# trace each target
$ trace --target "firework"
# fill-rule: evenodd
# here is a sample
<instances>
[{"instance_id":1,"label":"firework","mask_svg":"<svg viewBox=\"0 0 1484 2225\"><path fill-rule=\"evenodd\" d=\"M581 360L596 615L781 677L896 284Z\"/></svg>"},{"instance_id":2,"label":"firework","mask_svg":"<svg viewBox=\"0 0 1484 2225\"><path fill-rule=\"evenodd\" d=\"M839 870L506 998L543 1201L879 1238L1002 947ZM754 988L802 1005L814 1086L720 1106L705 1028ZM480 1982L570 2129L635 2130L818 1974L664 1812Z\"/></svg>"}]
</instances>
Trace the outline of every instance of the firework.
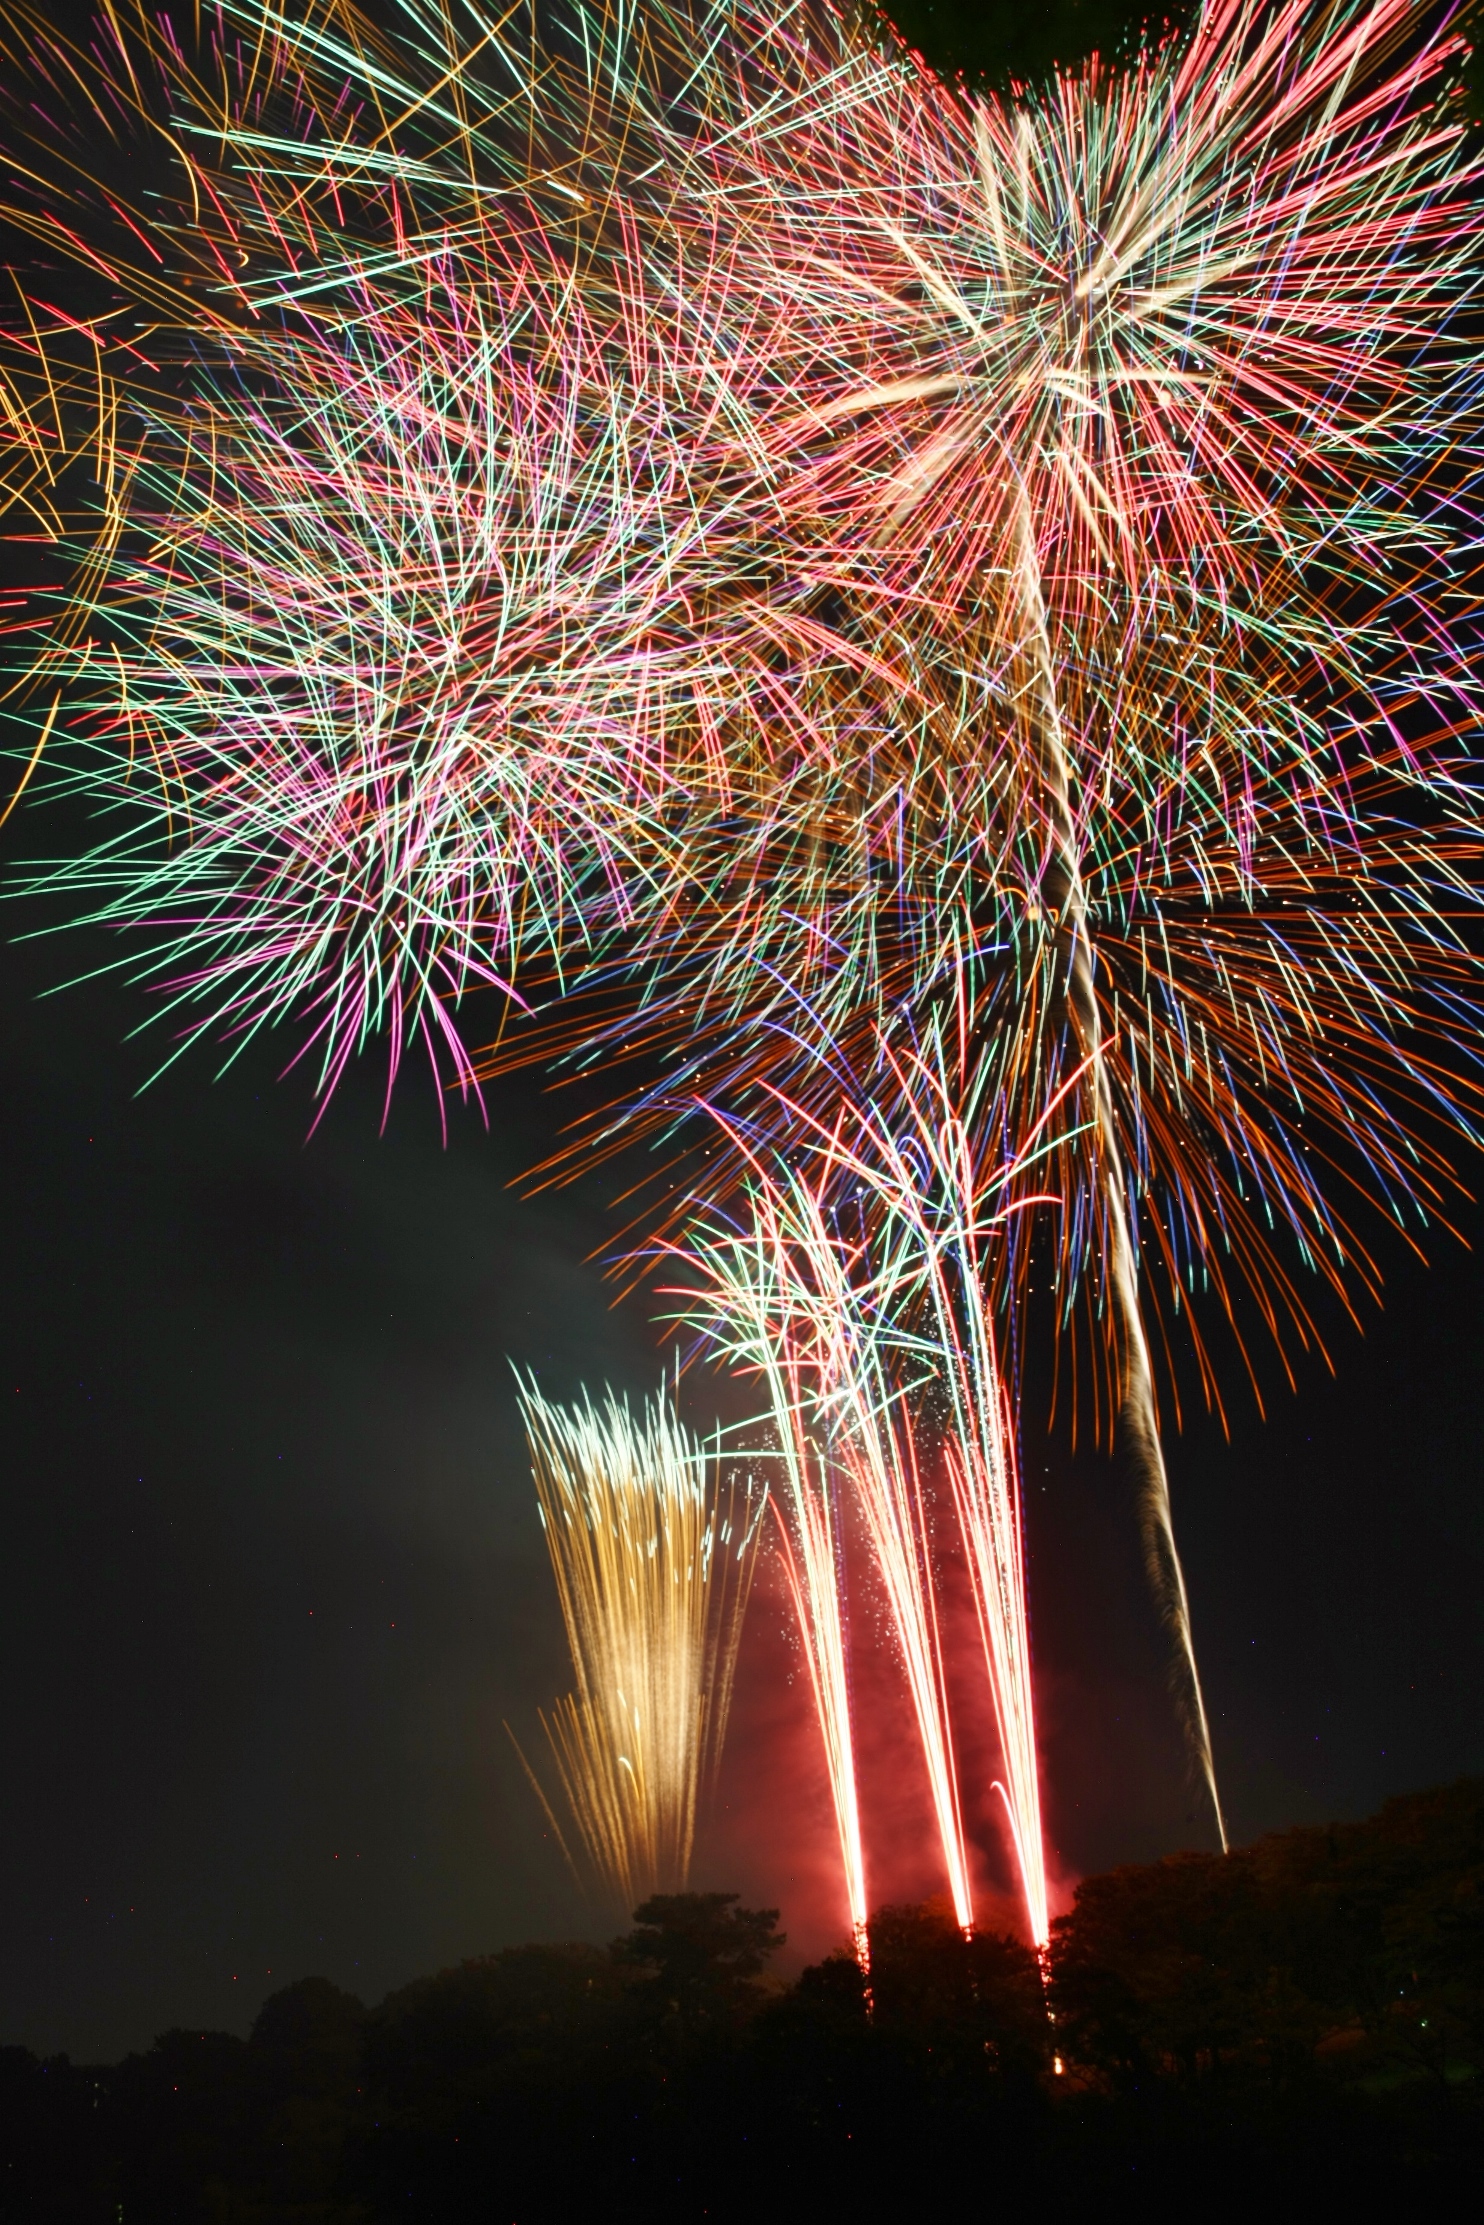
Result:
<instances>
[{"instance_id":1,"label":"firework","mask_svg":"<svg viewBox=\"0 0 1484 2225\"><path fill-rule=\"evenodd\" d=\"M157 975L229 1032L307 1013L325 1088L372 1030L440 1039L461 1081L563 1053L612 1082L562 1164L667 1134L649 1220L678 1238L701 1193L749 1229L758 1172L814 1152L821 1229L852 1244L851 1307L905 1244L917 1336L958 1392L943 1454L975 1581L1028 1892L1039 1845L1018 1526L990 1325L1048 1251L1074 1389L1101 1433L1120 1411L1143 1467L1145 1543L1176 1645L1192 1741L1216 1793L1159 1437L1155 1356L1178 1324L1218 1404L1223 1316L1249 1367L1243 1296L1283 1350L1315 1336L1293 1262L1319 1270L1347 1303L1379 1282L1354 1207L1413 1226L1445 1207L1457 1138L1477 1136L1479 821L1469 749L1478 424L1476 163L1434 99L1457 42L1420 0L1210 0L1190 33L1113 74L1095 62L1031 98L967 102L872 49L826 6L576 11L537 42L516 19L406 0L396 43L330 0L295 17L229 0L221 19L252 34L198 82L166 37L141 31L171 97L175 215L119 209L108 284L154 310L162 285L117 226L215 286L217 308L169 306L207 368L140 411L133 501L143 540L97 575L98 644L58 625L40 647L84 793L126 811L126 833L62 876L115 922L154 925ZM836 1792L853 1918L862 1885L835 1560L837 1474L875 1506L921 1720L934 1717L935 1639L911 1434L886 1436L869 1457L792 1428L793 1574ZM1035 1139L1046 1195L978 1242L974 1183ZM487 1057L468 1056L455 1006L482 982L514 1009ZM42 194L27 220L54 248L98 261ZM802 1410L787 1346L768 1380L779 1421ZM880 1409L874 1342L854 1342L862 1410Z\"/></svg>"},{"instance_id":2,"label":"firework","mask_svg":"<svg viewBox=\"0 0 1484 2225\"><path fill-rule=\"evenodd\" d=\"M527 1380L520 1393L539 1505L578 1685L543 1721L559 1782L583 1852L608 1897L626 1913L655 1891L682 1891L687 1884L699 1802L719 1763L756 1551L761 1503L747 1486L731 1486L663 1399L651 1400L637 1419L622 1399L555 1407ZM533 1779L564 1850L566 1841L534 1774Z\"/></svg>"},{"instance_id":3,"label":"firework","mask_svg":"<svg viewBox=\"0 0 1484 2225\"><path fill-rule=\"evenodd\" d=\"M269 403L218 395L148 427L133 509L149 546L113 572L103 596L110 640L47 648L47 665L92 736L81 784L124 814L124 831L51 881L91 891L96 921L153 924L160 939L139 970L172 983L172 1004L207 1006L203 1026L243 1039L266 1020L305 1013L325 1090L370 1035L426 1039L467 1083L469 1064L446 1006L480 983L511 993L524 944L540 942L560 967L626 917L631 884L664 877L667 839L658 800L676 700L711 684L672 638L664 564L643 547L644 522L621 497L652 464L635 422L589 412L585 350L597 345L580 309L517 266L478 290L430 263L421 303L366 301L345 333L273 344Z\"/></svg>"},{"instance_id":4,"label":"firework","mask_svg":"<svg viewBox=\"0 0 1484 2225\"><path fill-rule=\"evenodd\" d=\"M1481 845L1467 739L1478 701L1468 657L1479 387L1462 312L1477 288L1474 162L1434 101L1451 36L1410 3L1207 7L1192 34L1115 75L1091 65L1036 102L967 103L857 45L829 16L743 11L702 117L672 149L701 222L752 247L731 269L741 330L767 305L769 356L739 359L768 501L812 567L833 626L868 634L894 679L884 696L869 673L818 709L813 757L778 805L772 863L684 922L588 1055L670 1059L611 1133L680 1130L699 1100L754 1128L786 1100L828 1125L841 1104L881 1102L925 1015L950 1013L985 1074L974 1090L986 1134L1024 1137L1075 1071L1056 1160L1055 1284L1074 1349L1090 1330L1094 1423L1120 1408L1144 1473L1145 1548L1178 1645L1188 1722L1214 1802L1214 1776L1159 1443L1152 1348L1179 1314L1211 1398L1221 1397L1204 1298L1215 1296L1247 1361L1237 1302L1245 1286L1281 1346L1315 1336L1290 1260L1318 1269L1346 1300L1379 1277L1350 1207L1372 1200L1397 1222L1437 1217L1454 1182L1449 1147L1477 1134L1477 970L1468 942ZM991 1266L1005 1303L1024 1289L1038 1222L1027 1215Z\"/></svg>"},{"instance_id":5,"label":"firework","mask_svg":"<svg viewBox=\"0 0 1484 2225\"><path fill-rule=\"evenodd\" d=\"M751 1169L741 1223L699 1212L681 1259L698 1279L676 1287L687 1321L733 1364L767 1380L778 1434L812 1446L816 1465L838 1472L859 1508L913 1706L952 1900L966 1933L974 1921L939 1615L939 1578L924 1476L935 1450L946 1474L973 1589L1006 1780L999 1782L1034 1943L1045 1945L1048 1926L1019 1496L1005 1386L995 1351L987 1257L1011 1217L1042 1202L1027 1183L1040 1155L1038 1137L1012 1162L998 1163L973 1142L941 1036L898 1077L914 1118L898 1132L868 1107L842 1112L828 1132L793 1106L795 1143L786 1157L730 1136ZM849 1875L845 1800L836 1796Z\"/></svg>"},{"instance_id":6,"label":"firework","mask_svg":"<svg viewBox=\"0 0 1484 2225\"><path fill-rule=\"evenodd\" d=\"M506 146L495 189L440 207L435 176L372 160L364 114L352 142L300 66L342 52L307 22L276 43L212 125L221 152L214 169L194 143L210 112L207 94L159 33L151 57L186 113L173 141L198 213L193 245L216 258L221 306L194 316L181 278L169 307L192 360L131 390L131 532L86 599L96 630L79 629L74 592L54 625L33 624L34 673L57 693L69 748L53 781L115 817L118 833L30 884L88 895L92 923L153 931L134 967L184 1026L240 1045L266 1024L297 1020L323 1096L372 1037L387 1038L391 1079L410 1040L466 1089L474 1078L458 1020L462 998L483 987L518 1005L525 963L547 993L579 977L608 946L668 917L707 854L688 831L736 813L733 730L752 731L766 759L800 718L786 616L773 616L749 517L695 471L715 409L686 374L688 337L652 290L628 222ZM147 247L175 251L176 212L132 214L108 206ZM151 308L161 281L112 252L108 281ZM51 210L27 218L51 244L81 244ZM415 227L403 195L412 182L425 215Z\"/></svg>"},{"instance_id":7,"label":"firework","mask_svg":"<svg viewBox=\"0 0 1484 2225\"><path fill-rule=\"evenodd\" d=\"M766 1389L776 1479L771 1496L782 1560L821 1734L854 1947L863 1968L869 1961L865 1867L850 1696L843 1540L835 1477L827 1442L820 1442L817 1353L791 1331L797 1319L799 1283L790 1233L775 1191L763 1187L749 1227L740 1235L723 1234L704 1257L705 1284L679 1292L692 1305L690 1315L732 1359L759 1378Z\"/></svg>"}]
</instances>

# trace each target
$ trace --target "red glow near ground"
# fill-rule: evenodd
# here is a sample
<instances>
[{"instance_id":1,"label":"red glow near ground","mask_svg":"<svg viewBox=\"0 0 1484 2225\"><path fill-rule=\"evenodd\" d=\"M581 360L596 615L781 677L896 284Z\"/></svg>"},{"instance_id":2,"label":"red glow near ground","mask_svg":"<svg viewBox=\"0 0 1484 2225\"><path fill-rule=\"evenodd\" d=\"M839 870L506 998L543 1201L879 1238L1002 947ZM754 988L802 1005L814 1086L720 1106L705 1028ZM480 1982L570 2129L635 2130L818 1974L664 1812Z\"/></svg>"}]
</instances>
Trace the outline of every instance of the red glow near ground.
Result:
<instances>
[{"instance_id":1,"label":"red glow near ground","mask_svg":"<svg viewBox=\"0 0 1484 2225\"><path fill-rule=\"evenodd\" d=\"M766 1560L759 1575L744 1641L717 1804L699 1833L692 1878L697 1889L737 1888L749 1905L778 1905L789 1941L782 1963L793 1970L847 1944L849 1928L839 1851L818 1726L782 1580L776 1565ZM859 1549L852 1554L852 1706L857 1740L870 1906L937 1899L947 1886L916 1728L884 1615L873 1605ZM944 1594L945 1631L954 1684L954 1722L979 1929L1027 1938L1026 1918L1000 1802L989 1788L999 1769L996 1736L973 1609L962 1570L950 1570ZM1069 1906L1076 1879L1059 1875L1053 1858L1047 1865L1052 1914Z\"/></svg>"}]
</instances>

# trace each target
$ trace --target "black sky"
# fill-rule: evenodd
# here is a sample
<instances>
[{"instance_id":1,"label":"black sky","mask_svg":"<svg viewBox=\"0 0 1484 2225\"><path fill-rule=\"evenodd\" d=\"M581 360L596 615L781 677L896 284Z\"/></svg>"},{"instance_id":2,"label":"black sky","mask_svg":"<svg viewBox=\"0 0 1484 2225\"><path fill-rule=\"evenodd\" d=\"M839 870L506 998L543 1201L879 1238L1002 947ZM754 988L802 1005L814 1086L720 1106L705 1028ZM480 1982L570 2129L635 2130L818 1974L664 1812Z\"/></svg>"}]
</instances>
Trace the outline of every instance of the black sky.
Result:
<instances>
[{"instance_id":1,"label":"black sky","mask_svg":"<svg viewBox=\"0 0 1484 2225\"><path fill-rule=\"evenodd\" d=\"M558 1115L532 1085L491 1099L491 1132L465 1116L442 1147L429 1085L411 1072L380 1136L380 1071L365 1066L311 1140L306 1084L275 1079L285 1046L267 1044L219 1081L200 1052L144 1092L164 1039L126 1040L147 1002L114 983L37 995L109 947L79 938L10 944L3 959L5 1597L0 1745L0 2040L108 2059L174 2022L244 2029L267 1992L313 1970L371 1997L420 1972L521 1938L611 1931L568 1885L503 1738L567 1683L559 1622L518 1435L506 1357L534 1366L558 1396L583 1379L643 1391L659 1376L660 1347L641 1306L615 1311L591 1251L611 1233L601 1189L525 1202L507 1185L548 1138ZM1334 1380L1315 1362L1262 1426L1239 1397L1233 1443L1203 1420L1172 1445L1171 1467L1225 1792L1235 1835L1372 1809L1386 1794L1484 1767L1480 1718L1481 1262L1444 1241L1430 1273L1394 1254L1389 1310L1364 1339L1342 1333ZM1032 1594L1052 1854L1065 1876L1210 1839L1182 1765L1123 1474L1026 1424ZM764 1589L752 1617L723 1805L703 1849L697 1879L781 1903L801 1952L830 1943L830 1838L803 1694L789 1683L781 1606ZM930 1849L890 1768L874 1787L880 1893L933 1889ZM692 1417L710 1420L717 1394L696 1386Z\"/></svg>"}]
</instances>

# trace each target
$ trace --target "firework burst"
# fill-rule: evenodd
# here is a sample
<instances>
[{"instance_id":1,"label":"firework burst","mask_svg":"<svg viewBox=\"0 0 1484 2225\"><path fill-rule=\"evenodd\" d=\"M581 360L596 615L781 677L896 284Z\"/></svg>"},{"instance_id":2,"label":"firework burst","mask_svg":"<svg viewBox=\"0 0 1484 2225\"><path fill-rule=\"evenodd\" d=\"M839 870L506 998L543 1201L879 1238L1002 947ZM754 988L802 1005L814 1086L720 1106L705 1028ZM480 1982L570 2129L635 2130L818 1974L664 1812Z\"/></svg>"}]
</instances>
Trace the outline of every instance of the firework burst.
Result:
<instances>
[{"instance_id":1,"label":"firework burst","mask_svg":"<svg viewBox=\"0 0 1484 2225\"><path fill-rule=\"evenodd\" d=\"M609 1899L625 1914L656 1891L683 1891L687 1884L700 1798L715 1774L724 1741L737 1655L754 1566L762 1501L746 1486L731 1486L662 1398L648 1404L637 1419L619 1398L555 1407L527 1380L519 1392L542 1519L578 1686L542 1718L558 1780L587 1863ZM546 1795L527 1766L560 1844L567 1845Z\"/></svg>"},{"instance_id":2,"label":"firework burst","mask_svg":"<svg viewBox=\"0 0 1484 2225\"><path fill-rule=\"evenodd\" d=\"M82 603L70 593L55 624L32 624L33 677L57 696L70 750L50 786L80 793L120 823L112 839L33 878L31 886L89 896L89 921L153 934L135 970L159 989L187 1039L208 1031L240 1044L267 1023L298 1022L323 1096L372 1037L388 1039L391 1075L415 1038L462 1088L473 1082L458 1006L480 987L521 1005L521 969L559 994L611 946L652 936L712 861L690 832L735 818L808 709L788 612L774 613L754 519L696 465L716 447L690 330L725 273L705 270L685 297L685 330L654 287L624 207L603 206L506 143L494 180L439 193L440 170L379 152L374 115L318 85L314 74L350 52L314 20L267 44L217 104L160 31L139 33L179 114L170 141L195 253L216 259L218 304L196 313L185 276L173 288L174 371L130 388L131 525ZM110 199L110 216L158 259L179 249L180 212L131 214ZM104 275L141 310L156 307L161 279L112 252ZM45 207L27 217L51 246L82 243ZM210 127L218 144L213 168L197 143Z\"/></svg>"}]
</instances>

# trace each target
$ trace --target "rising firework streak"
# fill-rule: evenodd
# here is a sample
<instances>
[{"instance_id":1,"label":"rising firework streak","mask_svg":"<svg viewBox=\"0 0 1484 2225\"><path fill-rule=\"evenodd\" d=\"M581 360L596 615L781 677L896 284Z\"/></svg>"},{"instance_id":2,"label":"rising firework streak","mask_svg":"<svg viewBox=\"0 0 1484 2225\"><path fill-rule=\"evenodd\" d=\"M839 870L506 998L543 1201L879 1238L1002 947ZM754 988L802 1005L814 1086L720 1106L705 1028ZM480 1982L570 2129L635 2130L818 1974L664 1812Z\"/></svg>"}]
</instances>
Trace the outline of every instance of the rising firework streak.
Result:
<instances>
[{"instance_id":1,"label":"rising firework streak","mask_svg":"<svg viewBox=\"0 0 1484 2225\"><path fill-rule=\"evenodd\" d=\"M926 1485L933 1468L945 1478L973 1588L1004 1774L996 1784L1008 1821L1032 1939L1044 1947L1048 1922L1019 1495L1006 1393L994 1346L988 1258L1012 1217L1040 1202L1030 1188L1038 1140L1008 1166L977 1153L955 1109L954 1079L939 1045L899 1079L916 1120L899 1134L869 1108L845 1112L828 1132L798 1115L808 1146L783 1157L731 1136L752 1170L740 1219L698 1213L688 1246L676 1250L693 1279L672 1288L685 1318L727 1362L766 1381L789 1488L779 1494L800 1559L806 1557L815 1507L835 1504L822 1480L834 1476L860 1516L915 1715L950 1893L962 1928L973 1929L974 1913L942 1637L940 1571ZM794 1587L829 1762L848 1891L860 1858L847 1688L817 1636L827 1616ZM832 1580L841 1598L830 1627L845 1620L839 1541L816 1557L818 1593Z\"/></svg>"}]
</instances>

